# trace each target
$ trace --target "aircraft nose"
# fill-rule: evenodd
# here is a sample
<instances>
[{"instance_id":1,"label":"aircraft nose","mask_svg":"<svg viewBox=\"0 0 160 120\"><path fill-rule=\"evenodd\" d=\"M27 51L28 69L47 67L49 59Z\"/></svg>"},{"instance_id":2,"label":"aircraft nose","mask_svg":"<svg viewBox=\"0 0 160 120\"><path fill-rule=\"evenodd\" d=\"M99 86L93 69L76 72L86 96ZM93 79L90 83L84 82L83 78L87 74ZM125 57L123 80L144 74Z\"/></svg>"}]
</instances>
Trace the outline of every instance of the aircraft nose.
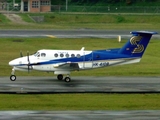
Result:
<instances>
[{"instance_id":1,"label":"aircraft nose","mask_svg":"<svg viewBox=\"0 0 160 120\"><path fill-rule=\"evenodd\" d=\"M11 60L9 63L10 66L13 66L14 64L13 60L12 62Z\"/></svg>"},{"instance_id":2,"label":"aircraft nose","mask_svg":"<svg viewBox=\"0 0 160 120\"><path fill-rule=\"evenodd\" d=\"M13 60L8 63L10 64L8 65L13 66L17 64L16 60Z\"/></svg>"}]
</instances>

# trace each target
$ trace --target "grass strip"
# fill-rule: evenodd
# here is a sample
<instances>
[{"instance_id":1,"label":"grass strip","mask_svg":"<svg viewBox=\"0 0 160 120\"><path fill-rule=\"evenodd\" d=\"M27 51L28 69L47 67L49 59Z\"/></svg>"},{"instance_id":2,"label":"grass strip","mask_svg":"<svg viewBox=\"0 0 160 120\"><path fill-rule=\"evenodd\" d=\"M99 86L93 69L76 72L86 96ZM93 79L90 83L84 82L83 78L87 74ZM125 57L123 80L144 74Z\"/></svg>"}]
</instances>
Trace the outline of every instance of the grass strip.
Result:
<instances>
[{"instance_id":1,"label":"grass strip","mask_svg":"<svg viewBox=\"0 0 160 120\"><path fill-rule=\"evenodd\" d=\"M43 95L37 94L32 95L20 94L16 95L10 94L0 94L0 110L159 110L160 106L160 101L159 103L160 95L160 94L47 94Z\"/></svg>"},{"instance_id":2,"label":"grass strip","mask_svg":"<svg viewBox=\"0 0 160 120\"><path fill-rule=\"evenodd\" d=\"M5 16L1 14L0 17L0 29L111 29L127 30L125 29L136 30L159 30L160 26L160 22L159 24L160 19L159 14L143 14L139 15L133 14L127 13L129 14L111 14L113 13L107 14L93 14L79 13L81 14L73 13L20 13L16 15L22 16L21 17L22 19L28 23L24 24L22 24L19 22L12 22L8 20ZM36 23L30 18L33 16L44 16L44 21L42 22L36 22Z\"/></svg>"}]
</instances>

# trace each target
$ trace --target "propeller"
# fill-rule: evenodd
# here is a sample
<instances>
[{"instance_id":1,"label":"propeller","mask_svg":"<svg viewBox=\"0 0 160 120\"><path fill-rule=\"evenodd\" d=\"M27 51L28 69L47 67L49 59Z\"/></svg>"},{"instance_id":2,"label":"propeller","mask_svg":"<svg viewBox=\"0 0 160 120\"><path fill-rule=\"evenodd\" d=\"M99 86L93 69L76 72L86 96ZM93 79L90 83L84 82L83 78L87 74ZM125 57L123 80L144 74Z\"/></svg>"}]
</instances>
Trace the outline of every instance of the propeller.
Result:
<instances>
[{"instance_id":1,"label":"propeller","mask_svg":"<svg viewBox=\"0 0 160 120\"><path fill-rule=\"evenodd\" d=\"M22 51L20 51L20 57L23 57Z\"/></svg>"},{"instance_id":2,"label":"propeller","mask_svg":"<svg viewBox=\"0 0 160 120\"><path fill-rule=\"evenodd\" d=\"M28 65L27 63L28 68L28 72L29 74L30 67L30 65L32 70L32 65L30 64L29 53L27 50L27 57Z\"/></svg>"}]
</instances>

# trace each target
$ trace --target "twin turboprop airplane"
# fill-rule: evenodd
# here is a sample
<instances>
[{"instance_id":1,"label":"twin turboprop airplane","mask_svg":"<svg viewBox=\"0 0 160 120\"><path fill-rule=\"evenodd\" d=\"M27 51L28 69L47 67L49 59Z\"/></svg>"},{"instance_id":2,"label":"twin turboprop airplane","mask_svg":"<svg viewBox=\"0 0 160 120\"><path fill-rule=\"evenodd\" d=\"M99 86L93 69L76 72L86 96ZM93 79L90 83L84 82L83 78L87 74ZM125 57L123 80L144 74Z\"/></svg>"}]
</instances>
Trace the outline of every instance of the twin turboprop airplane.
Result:
<instances>
[{"instance_id":1,"label":"twin turboprop airplane","mask_svg":"<svg viewBox=\"0 0 160 120\"><path fill-rule=\"evenodd\" d=\"M59 80L63 80L63 75L65 74L67 75L64 79L67 83L71 81L70 74L71 71L78 71L82 70L89 69L104 67L119 65L136 63L140 61L145 50L153 34L157 34L157 32L141 31L134 31L136 32L131 32L132 36L125 45L121 48L110 49L98 50L88 51L84 50L83 46L81 50L48 50L42 49L44 50L39 50L33 55L31 55L27 54L27 56L18 58L13 60L9 62L9 65L13 67L10 78L11 81L16 81L15 70L26 71L36 70L41 71L50 72L54 72L54 74L57 74L57 79Z\"/></svg>"}]
</instances>

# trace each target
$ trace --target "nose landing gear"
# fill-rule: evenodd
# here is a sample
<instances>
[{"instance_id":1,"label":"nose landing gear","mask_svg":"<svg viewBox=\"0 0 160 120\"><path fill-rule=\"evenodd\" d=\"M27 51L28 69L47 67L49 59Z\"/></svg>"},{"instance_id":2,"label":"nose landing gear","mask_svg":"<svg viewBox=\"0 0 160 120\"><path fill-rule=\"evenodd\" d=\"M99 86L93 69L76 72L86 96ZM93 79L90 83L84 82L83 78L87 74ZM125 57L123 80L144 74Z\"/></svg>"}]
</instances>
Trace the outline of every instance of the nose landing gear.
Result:
<instances>
[{"instance_id":1,"label":"nose landing gear","mask_svg":"<svg viewBox=\"0 0 160 120\"><path fill-rule=\"evenodd\" d=\"M14 75L15 70L13 68L11 74L10 79L11 81L15 81L16 79L16 75Z\"/></svg>"}]
</instances>

